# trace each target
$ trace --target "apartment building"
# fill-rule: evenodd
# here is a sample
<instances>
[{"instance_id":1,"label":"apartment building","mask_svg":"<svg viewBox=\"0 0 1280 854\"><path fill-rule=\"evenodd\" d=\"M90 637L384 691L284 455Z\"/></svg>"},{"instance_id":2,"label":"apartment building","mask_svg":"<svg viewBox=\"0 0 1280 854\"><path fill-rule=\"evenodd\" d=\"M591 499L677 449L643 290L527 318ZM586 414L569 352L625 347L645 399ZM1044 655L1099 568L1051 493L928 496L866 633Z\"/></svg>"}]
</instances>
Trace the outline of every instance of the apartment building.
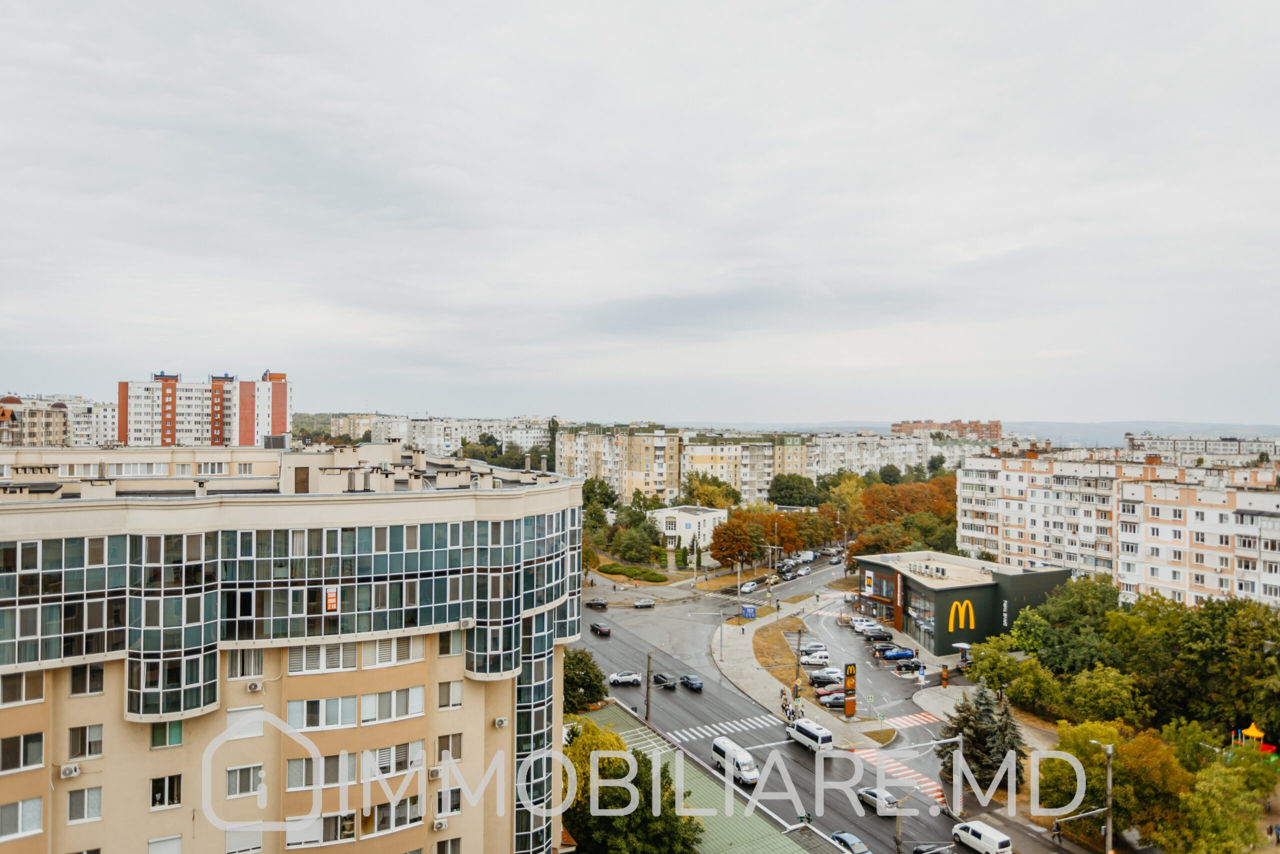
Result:
<instances>
[{"instance_id":1,"label":"apartment building","mask_svg":"<svg viewBox=\"0 0 1280 854\"><path fill-rule=\"evenodd\" d=\"M69 445L71 436L71 419L67 405L61 401L8 395L0 399L0 407L6 414L3 418L4 426L0 426L0 446L48 447Z\"/></svg>"},{"instance_id":2,"label":"apartment building","mask_svg":"<svg viewBox=\"0 0 1280 854\"><path fill-rule=\"evenodd\" d=\"M118 443L126 445L204 445L263 446L266 436L278 436L292 432L292 389L285 373L266 371L259 380L239 380L232 375L210 376L205 382L183 382L180 374L154 373L149 381L123 381L118 384Z\"/></svg>"},{"instance_id":3,"label":"apartment building","mask_svg":"<svg viewBox=\"0 0 1280 854\"><path fill-rule=\"evenodd\" d=\"M1167 463L1157 454L1126 458L1126 451L1075 451L1043 455L1032 451L1017 456L969 457L957 474L957 546L971 556L987 552L1004 565L1019 567L1063 566L1077 575L1103 572L1113 575L1125 593L1159 592L1190 604L1208 595L1241 595L1268 601L1280 579L1245 574L1237 585L1234 570L1242 564L1247 572L1266 574L1268 559L1258 553L1258 544L1272 517L1265 514L1280 501L1276 467L1198 468ZM1217 517L1222 530L1212 527L1210 517ZM1211 579L1203 570L1221 570ZM1269 562L1280 573L1276 555ZM1247 548L1237 554L1241 541Z\"/></svg>"},{"instance_id":4,"label":"apartment building","mask_svg":"<svg viewBox=\"0 0 1280 854\"><path fill-rule=\"evenodd\" d=\"M760 435L729 433L700 433L688 432L681 435L680 462L681 477L694 472L715 476L740 492L744 503L766 501L774 477L783 474L797 474L812 478L810 467L809 437L802 434L780 434Z\"/></svg>"},{"instance_id":5,"label":"apartment building","mask_svg":"<svg viewBox=\"0 0 1280 854\"><path fill-rule=\"evenodd\" d=\"M925 465L936 452L933 440L927 432L916 435L890 434L858 433L818 434L811 437L808 444L809 458L809 470L814 477L843 470L861 474L877 470L886 465L894 465L903 470L910 466Z\"/></svg>"},{"instance_id":6,"label":"apartment building","mask_svg":"<svg viewBox=\"0 0 1280 854\"><path fill-rule=\"evenodd\" d=\"M521 416L497 419L432 417L417 419L404 416L375 416L371 424L371 437L374 442L400 441L408 447L439 455L455 454L465 443L479 443L481 435L488 434L498 440L504 447L515 444L526 450L532 447L550 448L551 440L550 419L537 416Z\"/></svg>"},{"instance_id":7,"label":"apartment building","mask_svg":"<svg viewBox=\"0 0 1280 854\"><path fill-rule=\"evenodd\" d=\"M556 466L559 473L572 477L602 479L627 502L637 490L647 497L657 497L668 501L678 497L680 490L680 435L659 425L646 424L618 425L581 424L577 425L561 425L556 438Z\"/></svg>"},{"instance_id":8,"label":"apartment building","mask_svg":"<svg viewBox=\"0 0 1280 854\"><path fill-rule=\"evenodd\" d=\"M365 414L345 414L331 417L329 425L329 435L334 436L347 435L358 441L366 432L372 432L374 421L382 416L375 413Z\"/></svg>"},{"instance_id":9,"label":"apartment building","mask_svg":"<svg viewBox=\"0 0 1280 854\"><path fill-rule=\"evenodd\" d=\"M998 441L1002 434L1001 421L990 421L986 422L953 420L946 422L938 422L931 420L924 421L908 421L898 422L891 425L891 433L906 435L942 433L951 438L990 442Z\"/></svg>"},{"instance_id":10,"label":"apartment building","mask_svg":"<svg viewBox=\"0 0 1280 854\"><path fill-rule=\"evenodd\" d=\"M551 852L560 839L560 820L533 814L559 798L559 772L530 756L559 737L562 645L579 637L580 486L572 481L369 445L320 453L287 453L249 449L200 449L212 464L261 466L261 477L237 490L233 481L174 473L192 451L181 448L10 452L0 483L0 727L5 741L0 772L0 841L6 852L133 851L154 854L307 850L339 842L367 852ZM442 767L448 751L473 791L495 761L503 773L473 805ZM138 466L143 455L158 468L101 477L101 468ZM525 803L515 797L516 770L531 769ZM98 469L88 478L61 467L81 463Z\"/></svg>"},{"instance_id":11,"label":"apartment building","mask_svg":"<svg viewBox=\"0 0 1280 854\"><path fill-rule=\"evenodd\" d=\"M1125 433L1125 449L1133 453L1158 454L1167 459L1173 459L1194 465L1242 465L1262 457L1266 459L1280 459L1280 441L1275 439L1222 437L1214 438L1154 435L1149 433L1137 434Z\"/></svg>"}]
</instances>

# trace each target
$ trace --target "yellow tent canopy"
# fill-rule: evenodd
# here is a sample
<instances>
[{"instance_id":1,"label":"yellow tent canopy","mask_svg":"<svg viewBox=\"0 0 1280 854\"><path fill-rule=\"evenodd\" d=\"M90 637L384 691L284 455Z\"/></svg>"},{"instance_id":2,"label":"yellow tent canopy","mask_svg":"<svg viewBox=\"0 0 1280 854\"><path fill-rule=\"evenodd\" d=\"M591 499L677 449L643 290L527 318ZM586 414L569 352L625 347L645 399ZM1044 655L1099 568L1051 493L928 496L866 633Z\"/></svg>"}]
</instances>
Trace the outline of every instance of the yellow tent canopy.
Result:
<instances>
[{"instance_id":1,"label":"yellow tent canopy","mask_svg":"<svg viewBox=\"0 0 1280 854\"><path fill-rule=\"evenodd\" d=\"M1251 722L1250 726L1242 731L1242 736L1253 739L1261 739L1264 737L1265 733L1257 727L1256 722Z\"/></svg>"}]
</instances>

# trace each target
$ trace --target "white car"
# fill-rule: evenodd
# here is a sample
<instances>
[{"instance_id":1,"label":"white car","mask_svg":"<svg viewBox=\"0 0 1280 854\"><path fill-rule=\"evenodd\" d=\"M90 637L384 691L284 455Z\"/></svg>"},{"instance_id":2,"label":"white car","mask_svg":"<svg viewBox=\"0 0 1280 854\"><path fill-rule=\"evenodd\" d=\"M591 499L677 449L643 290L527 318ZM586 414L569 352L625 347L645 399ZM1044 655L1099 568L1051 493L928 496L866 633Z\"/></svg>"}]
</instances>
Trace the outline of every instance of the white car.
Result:
<instances>
[{"instance_id":1,"label":"white car","mask_svg":"<svg viewBox=\"0 0 1280 854\"><path fill-rule=\"evenodd\" d=\"M799 662L803 666L827 666L830 661L830 654L825 650L817 650L801 656Z\"/></svg>"},{"instance_id":2,"label":"white car","mask_svg":"<svg viewBox=\"0 0 1280 854\"><path fill-rule=\"evenodd\" d=\"M897 801L887 790L868 787L857 790L858 798L878 813L884 810L895 808Z\"/></svg>"},{"instance_id":3,"label":"white car","mask_svg":"<svg viewBox=\"0 0 1280 854\"><path fill-rule=\"evenodd\" d=\"M625 685L640 686L643 681L639 673L630 671L614 672L608 676L607 680L610 685Z\"/></svg>"},{"instance_id":4,"label":"white car","mask_svg":"<svg viewBox=\"0 0 1280 854\"><path fill-rule=\"evenodd\" d=\"M753 581L748 581L742 585L740 592L743 594L749 594L755 592L758 588L757 582Z\"/></svg>"},{"instance_id":5,"label":"white car","mask_svg":"<svg viewBox=\"0 0 1280 854\"><path fill-rule=\"evenodd\" d=\"M811 567L806 565L804 566L800 566L796 571L796 576L804 576L808 575L811 571Z\"/></svg>"},{"instance_id":6,"label":"white car","mask_svg":"<svg viewBox=\"0 0 1280 854\"><path fill-rule=\"evenodd\" d=\"M800 648L801 654L806 654L818 651L824 651L828 649L825 643L816 641L811 641L803 644Z\"/></svg>"}]
</instances>

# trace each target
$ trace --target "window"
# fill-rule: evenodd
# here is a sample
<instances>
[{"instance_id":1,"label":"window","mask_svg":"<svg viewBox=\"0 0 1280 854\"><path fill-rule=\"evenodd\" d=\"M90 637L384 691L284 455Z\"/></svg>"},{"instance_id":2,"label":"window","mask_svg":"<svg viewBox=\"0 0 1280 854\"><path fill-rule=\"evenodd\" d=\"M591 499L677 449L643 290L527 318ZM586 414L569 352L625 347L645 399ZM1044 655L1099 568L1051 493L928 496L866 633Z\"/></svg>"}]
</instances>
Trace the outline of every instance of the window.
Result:
<instances>
[{"instance_id":1,"label":"window","mask_svg":"<svg viewBox=\"0 0 1280 854\"><path fill-rule=\"evenodd\" d=\"M437 762L443 761L446 750L454 760L460 760L462 757L462 733L452 733L454 734L443 735L438 737L437 752Z\"/></svg>"},{"instance_id":2,"label":"window","mask_svg":"<svg viewBox=\"0 0 1280 854\"><path fill-rule=\"evenodd\" d=\"M314 819L304 817L287 819L285 847L290 848L351 840L355 839L355 811L342 814L327 815Z\"/></svg>"},{"instance_id":3,"label":"window","mask_svg":"<svg viewBox=\"0 0 1280 854\"><path fill-rule=\"evenodd\" d=\"M356 642L321 644L291 647L288 653L288 673L293 674L319 673L354 669L356 665Z\"/></svg>"},{"instance_id":4,"label":"window","mask_svg":"<svg viewBox=\"0 0 1280 854\"><path fill-rule=\"evenodd\" d=\"M424 689L421 685L411 687L361 696L361 724L385 722L424 714Z\"/></svg>"},{"instance_id":5,"label":"window","mask_svg":"<svg viewBox=\"0 0 1280 854\"><path fill-rule=\"evenodd\" d=\"M439 649L438 653L440 657L444 657L460 655L464 652L464 632L460 630L454 630L439 634Z\"/></svg>"},{"instance_id":6,"label":"window","mask_svg":"<svg viewBox=\"0 0 1280 854\"><path fill-rule=\"evenodd\" d=\"M83 789L73 790L68 793L68 821L72 822L96 820L101 818L101 786Z\"/></svg>"},{"instance_id":7,"label":"window","mask_svg":"<svg viewBox=\"0 0 1280 854\"><path fill-rule=\"evenodd\" d=\"M288 724L298 730L356 726L356 697L352 695L343 697L308 700L289 701L287 705Z\"/></svg>"},{"instance_id":8,"label":"window","mask_svg":"<svg viewBox=\"0 0 1280 854\"><path fill-rule=\"evenodd\" d=\"M461 845L461 837L438 841L435 850L436 854L461 854L462 850Z\"/></svg>"},{"instance_id":9,"label":"window","mask_svg":"<svg viewBox=\"0 0 1280 854\"><path fill-rule=\"evenodd\" d=\"M365 668L397 664L421 659L423 655L423 637L404 637L365 642L362 646L363 664ZM380 610L386 607L385 603L380 607L375 604L375 610ZM385 588L375 586L375 592Z\"/></svg>"},{"instance_id":10,"label":"window","mask_svg":"<svg viewBox=\"0 0 1280 854\"><path fill-rule=\"evenodd\" d=\"M364 750L362 773L367 777L375 774L380 776L397 775L406 772L412 768L423 767L425 756L425 748L422 739L372 750Z\"/></svg>"},{"instance_id":11,"label":"window","mask_svg":"<svg viewBox=\"0 0 1280 854\"><path fill-rule=\"evenodd\" d=\"M422 819L421 806L417 794L396 802L376 805L372 816L366 816L363 821L362 834L367 835L388 832L421 823Z\"/></svg>"},{"instance_id":12,"label":"window","mask_svg":"<svg viewBox=\"0 0 1280 854\"><path fill-rule=\"evenodd\" d=\"M181 836L176 835L147 841L148 843L147 854L181 854Z\"/></svg>"},{"instance_id":13,"label":"window","mask_svg":"<svg viewBox=\"0 0 1280 854\"><path fill-rule=\"evenodd\" d=\"M461 789L457 787L452 788L442 788L437 793L437 801L436 816L445 816L454 815L460 812L461 806Z\"/></svg>"},{"instance_id":14,"label":"window","mask_svg":"<svg viewBox=\"0 0 1280 854\"><path fill-rule=\"evenodd\" d=\"M32 671L24 673L11 674L0 677L0 706L4 706L35 702L43 700L43 671ZM30 609L33 613L37 609Z\"/></svg>"},{"instance_id":15,"label":"window","mask_svg":"<svg viewBox=\"0 0 1280 854\"><path fill-rule=\"evenodd\" d=\"M248 854L262 850L262 830L232 830L228 829L225 834L225 854Z\"/></svg>"},{"instance_id":16,"label":"window","mask_svg":"<svg viewBox=\"0 0 1280 854\"><path fill-rule=\"evenodd\" d=\"M71 681L70 695L77 696L103 693L103 663L98 663L74 666L70 669Z\"/></svg>"},{"instance_id":17,"label":"window","mask_svg":"<svg viewBox=\"0 0 1280 854\"><path fill-rule=\"evenodd\" d=\"M226 769L226 795L228 799L252 795L256 794L259 782L262 778L262 764L243 766Z\"/></svg>"},{"instance_id":18,"label":"window","mask_svg":"<svg viewBox=\"0 0 1280 854\"><path fill-rule=\"evenodd\" d=\"M323 757L321 785L325 787L334 786L344 783L353 783L358 780L357 753L352 752L345 755L339 754ZM310 757L295 759L289 759L287 763L287 790L295 790L310 788L315 784L314 763ZM345 776L343 773L345 759Z\"/></svg>"},{"instance_id":19,"label":"window","mask_svg":"<svg viewBox=\"0 0 1280 854\"><path fill-rule=\"evenodd\" d=\"M0 738L0 772L7 772L43 766L43 733L37 733Z\"/></svg>"},{"instance_id":20,"label":"window","mask_svg":"<svg viewBox=\"0 0 1280 854\"><path fill-rule=\"evenodd\" d=\"M70 728L69 759L84 759L101 757L102 752L102 724Z\"/></svg>"},{"instance_id":21,"label":"window","mask_svg":"<svg viewBox=\"0 0 1280 854\"><path fill-rule=\"evenodd\" d=\"M198 464L198 474L203 475L223 475L227 473L226 462L202 462Z\"/></svg>"},{"instance_id":22,"label":"window","mask_svg":"<svg viewBox=\"0 0 1280 854\"><path fill-rule=\"evenodd\" d=\"M228 736L229 740L235 740L258 737L263 734L263 721L259 713L263 706L252 706L227 710L226 729L227 733L233 733Z\"/></svg>"},{"instance_id":23,"label":"window","mask_svg":"<svg viewBox=\"0 0 1280 854\"><path fill-rule=\"evenodd\" d=\"M42 832L42 799L38 797L21 801L0 805L0 841L36 834Z\"/></svg>"},{"instance_id":24,"label":"window","mask_svg":"<svg viewBox=\"0 0 1280 854\"><path fill-rule=\"evenodd\" d=\"M151 748L159 748L177 746L182 744L182 721L159 722L151 724Z\"/></svg>"},{"instance_id":25,"label":"window","mask_svg":"<svg viewBox=\"0 0 1280 854\"><path fill-rule=\"evenodd\" d=\"M445 709L461 708L462 703L462 680L456 680L456 681L444 682L439 683L439 709Z\"/></svg>"},{"instance_id":26,"label":"window","mask_svg":"<svg viewBox=\"0 0 1280 854\"><path fill-rule=\"evenodd\" d=\"M259 649L228 650L227 657L228 679L259 677L263 676L263 650Z\"/></svg>"},{"instance_id":27,"label":"window","mask_svg":"<svg viewBox=\"0 0 1280 854\"><path fill-rule=\"evenodd\" d=\"M252 474L252 463L237 463L237 474L243 476Z\"/></svg>"},{"instance_id":28,"label":"window","mask_svg":"<svg viewBox=\"0 0 1280 854\"><path fill-rule=\"evenodd\" d=\"M175 806L181 804L181 774L151 779L151 808L154 809Z\"/></svg>"}]
</instances>

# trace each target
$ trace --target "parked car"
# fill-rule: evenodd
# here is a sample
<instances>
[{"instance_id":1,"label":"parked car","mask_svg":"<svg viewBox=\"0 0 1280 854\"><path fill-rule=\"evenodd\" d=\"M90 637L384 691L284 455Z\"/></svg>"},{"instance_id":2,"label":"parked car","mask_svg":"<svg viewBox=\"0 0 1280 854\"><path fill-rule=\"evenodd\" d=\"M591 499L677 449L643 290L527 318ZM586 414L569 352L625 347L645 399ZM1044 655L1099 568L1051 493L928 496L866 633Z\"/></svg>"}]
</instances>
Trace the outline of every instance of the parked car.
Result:
<instances>
[{"instance_id":1,"label":"parked car","mask_svg":"<svg viewBox=\"0 0 1280 854\"><path fill-rule=\"evenodd\" d=\"M952 838L957 844L984 854L1001 854L1012 851L1012 843L1010 837L992 826L981 821L971 821L953 825Z\"/></svg>"},{"instance_id":2,"label":"parked car","mask_svg":"<svg viewBox=\"0 0 1280 854\"><path fill-rule=\"evenodd\" d=\"M840 693L844 692L843 679L823 687L816 688L814 694L820 698L827 695L835 693Z\"/></svg>"},{"instance_id":3,"label":"parked car","mask_svg":"<svg viewBox=\"0 0 1280 854\"><path fill-rule=\"evenodd\" d=\"M873 653L879 655L888 650L898 648L898 645L892 641L878 641L872 644Z\"/></svg>"},{"instance_id":4,"label":"parked car","mask_svg":"<svg viewBox=\"0 0 1280 854\"><path fill-rule=\"evenodd\" d=\"M881 653L881 658L890 661L894 661L915 658L915 652L910 649L900 647L887 650Z\"/></svg>"},{"instance_id":5,"label":"parked car","mask_svg":"<svg viewBox=\"0 0 1280 854\"><path fill-rule=\"evenodd\" d=\"M841 684L843 681L843 675L823 670L818 670L809 674L808 681L811 686L817 686Z\"/></svg>"},{"instance_id":6,"label":"parked car","mask_svg":"<svg viewBox=\"0 0 1280 854\"><path fill-rule=\"evenodd\" d=\"M799 663L803 666L825 666L829 664L830 658L829 652L824 649L814 651L800 656Z\"/></svg>"},{"instance_id":7,"label":"parked car","mask_svg":"<svg viewBox=\"0 0 1280 854\"><path fill-rule=\"evenodd\" d=\"M800 654L806 654L821 650L827 650L827 647L825 643L816 641L812 641L802 644L799 648Z\"/></svg>"},{"instance_id":8,"label":"parked car","mask_svg":"<svg viewBox=\"0 0 1280 854\"><path fill-rule=\"evenodd\" d=\"M828 694L819 697L818 702L826 708L838 708L843 709L845 700L845 693L841 691Z\"/></svg>"},{"instance_id":9,"label":"parked car","mask_svg":"<svg viewBox=\"0 0 1280 854\"><path fill-rule=\"evenodd\" d=\"M785 559L779 566L784 569L791 569L796 565L796 561L792 559Z\"/></svg>"},{"instance_id":10,"label":"parked car","mask_svg":"<svg viewBox=\"0 0 1280 854\"><path fill-rule=\"evenodd\" d=\"M765 580L765 585L771 586L779 582L780 578L778 575L774 574L769 576Z\"/></svg>"},{"instance_id":11,"label":"parked car","mask_svg":"<svg viewBox=\"0 0 1280 854\"><path fill-rule=\"evenodd\" d=\"M838 556L834 556L829 559L828 562L829 565L838 565L842 563L842 558Z\"/></svg>"},{"instance_id":12,"label":"parked car","mask_svg":"<svg viewBox=\"0 0 1280 854\"><path fill-rule=\"evenodd\" d=\"M585 607L598 610L606 610L608 606L608 601L603 598L594 598L583 603Z\"/></svg>"},{"instance_id":13,"label":"parked car","mask_svg":"<svg viewBox=\"0 0 1280 854\"><path fill-rule=\"evenodd\" d=\"M643 598L638 600L634 603L634 607L638 609L645 608L655 608L655 601L650 598Z\"/></svg>"},{"instance_id":14,"label":"parked car","mask_svg":"<svg viewBox=\"0 0 1280 854\"><path fill-rule=\"evenodd\" d=\"M895 670L899 672L917 672L925 669L926 665L917 659L912 659L900 661L895 665Z\"/></svg>"},{"instance_id":15,"label":"parked car","mask_svg":"<svg viewBox=\"0 0 1280 854\"><path fill-rule=\"evenodd\" d=\"M890 641L893 635L887 630L881 627L875 627L864 632L864 639L869 642L879 642Z\"/></svg>"},{"instance_id":16,"label":"parked car","mask_svg":"<svg viewBox=\"0 0 1280 854\"><path fill-rule=\"evenodd\" d=\"M842 849L850 854L870 854L870 850L867 845L860 840L857 836L847 831L838 831L831 834L831 839L837 843Z\"/></svg>"},{"instance_id":17,"label":"parked car","mask_svg":"<svg viewBox=\"0 0 1280 854\"><path fill-rule=\"evenodd\" d=\"M847 604L851 604L854 602L856 597L854 593L850 592L846 592L843 597L843 601Z\"/></svg>"},{"instance_id":18,"label":"parked car","mask_svg":"<svg viewBox=\"0 0 1280 854\"><path fill-rule=\"evenodd\" d=\"M602 623L597 622L590 624L590 630L593 634L604 637L611 637L611 627Z\"/></svg>"},{"instance_id":19,"label":"parked car","mask_svg":"<svg viewBox=\"0 0 1280 854\"><path fill-rule=\"evenodd\" d=\"M779 574L780 581L790 581L797 577L796 573L790 569L784 569Z\"/></svg>"},{"instance_id":20,"label":"parked car","mask_svg":"<svg viewBox=\"0 0 1280 854\"><path fill-rule=\"evenodd\" d=\"M754 581L748 581L741 586L740 591L743 594L749 594L755 592L758 588L758 583Z\"/></svg>"},{"instance_id":21,"label":"parked car","mask_svg":"<svg viewBox=\"0 0 1280 854\"><path fill-rule=\"evenodd\" d=\"M652 680L654 685L658 685L667 690L674 690L677 684L675 679L667 674L659 673L653 673Z\"/></svg>"},{"instance_id":22,"label":"parked car","mask_svg":"<svg viewBox=\"0 0 1280 854\"><path fill-rule=\"evenodd\" d=\"M890 809L896 807L897 801L887 790L870 787L866 787L857 790L857 797L878 813L883 809Z\"/></svg>"},{"instance_id":23,"label":"parked car","mask_svg":"<svg viewBox=\"0 0 1280 854\"><path fill-rule=\"evenodd\" d=\"M622 671L610 674L607 678L608 684L613 685L623 685L640 686L643 681L639 673L631 671Z\"/></svg>"},{"instance_id":24,"label":"parked car","mask_svg":"<svg viewBox=\"0 0 1280 854\"><path fill-rule=\"evenodd\" d=\"M679 683L687 688L696 692L701 692L703 688L703 683L699 676L691 674L686 674L679 677Z\"/></svg>"},{"instance_id":25,"label":"parked car","mask_svg":"<svg viewBox=\"0 0 1280 854\"><path fill-rule=\"evenodd\" d=\"M796 575L801 577L806 576L811 572L811 567L806 565L805 566L801 566L796 569Z\"/></svg>"}]
</instances>

